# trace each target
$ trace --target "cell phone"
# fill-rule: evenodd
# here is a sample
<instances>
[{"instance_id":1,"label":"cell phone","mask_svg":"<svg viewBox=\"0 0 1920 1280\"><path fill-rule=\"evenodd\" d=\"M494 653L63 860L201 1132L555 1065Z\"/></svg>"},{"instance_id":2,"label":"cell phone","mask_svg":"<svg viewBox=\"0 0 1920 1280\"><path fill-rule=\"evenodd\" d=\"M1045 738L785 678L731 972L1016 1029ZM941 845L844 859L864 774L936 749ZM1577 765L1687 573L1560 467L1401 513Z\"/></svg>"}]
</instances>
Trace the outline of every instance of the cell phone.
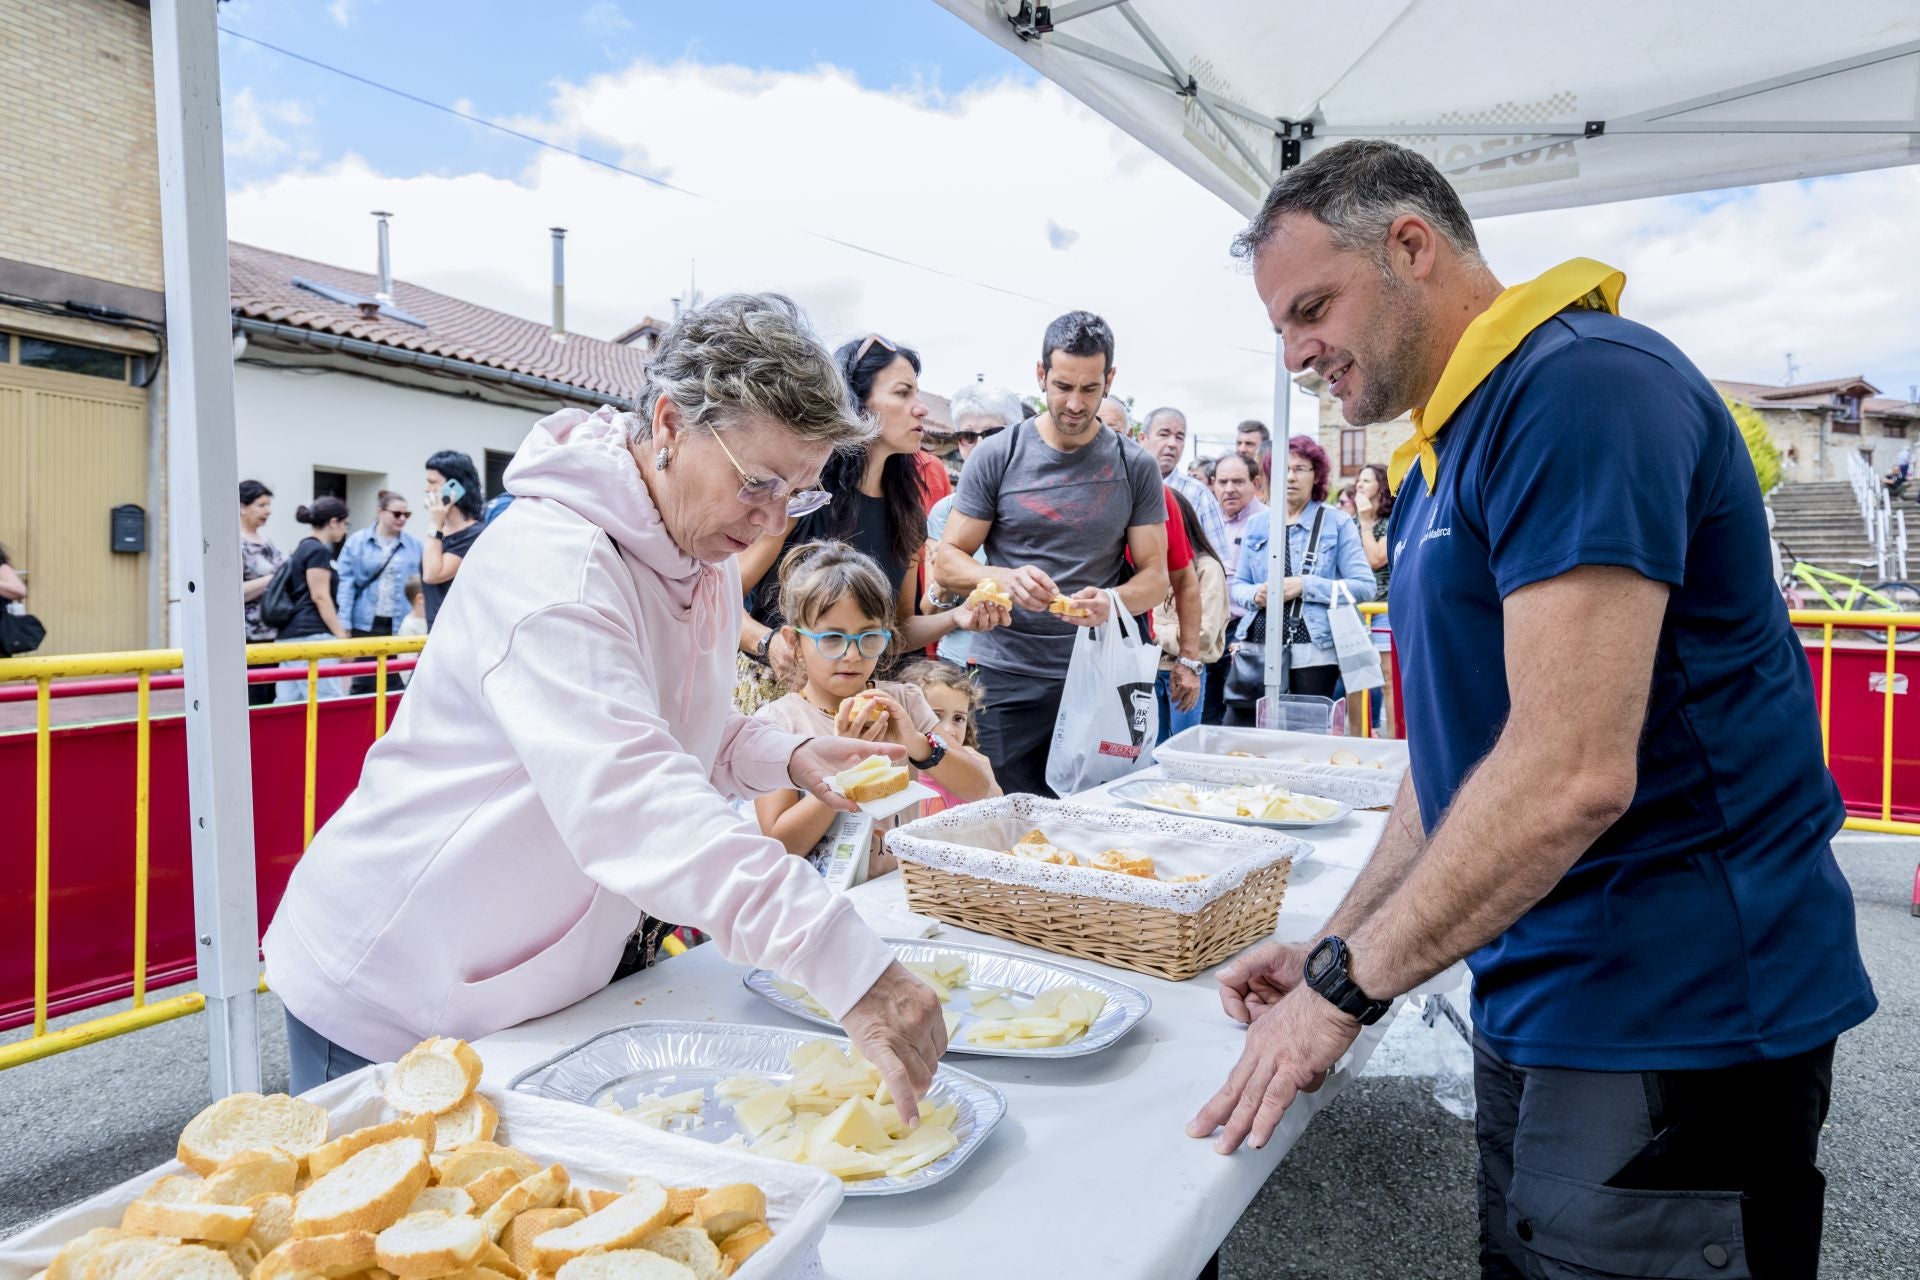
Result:
<instances>
[{"instance_id":1,"label":"cell phone","mask_svg":"<svg viewBox=\"0 0 1920 1280\"><path fill-rule=\"evenodd\" d=\"M445 501L448 505L457 505L465 495L464 486L456 479L448 479L442 487L442 491Z\"/></svg>"}]
</instances>

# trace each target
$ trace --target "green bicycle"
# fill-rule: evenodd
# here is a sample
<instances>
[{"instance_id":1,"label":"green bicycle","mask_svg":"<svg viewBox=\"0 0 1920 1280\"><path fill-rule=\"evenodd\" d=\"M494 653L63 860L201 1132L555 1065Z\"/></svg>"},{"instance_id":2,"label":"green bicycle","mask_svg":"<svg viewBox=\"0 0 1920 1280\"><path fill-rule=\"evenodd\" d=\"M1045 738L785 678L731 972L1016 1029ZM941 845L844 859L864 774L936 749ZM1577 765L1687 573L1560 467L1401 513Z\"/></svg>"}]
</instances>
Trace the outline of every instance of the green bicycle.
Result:
<instances>
[{"instance_id":1,"label":"green bicycle","mask_svg":"<svg viewBox=\"0 0 1920 1280\"><path fill-rule=\"evenodd\" d=\"M1790 610L1825 608L1836 611L1920 613L1920 589L1906 582L1888 581L1868 587L1860 580L1799 560L1783 542L1780 549L1792 563L1781 582L1782 593ZM1920 638L1920 629L1896 629L1894 643L1905 644ZM1883 630L1866 630L1863 634L1874 644L1885 644L1887 632ZM1829 583L1841 591L1837 596L1827 588Z\"/></svg>"}]
</instances>

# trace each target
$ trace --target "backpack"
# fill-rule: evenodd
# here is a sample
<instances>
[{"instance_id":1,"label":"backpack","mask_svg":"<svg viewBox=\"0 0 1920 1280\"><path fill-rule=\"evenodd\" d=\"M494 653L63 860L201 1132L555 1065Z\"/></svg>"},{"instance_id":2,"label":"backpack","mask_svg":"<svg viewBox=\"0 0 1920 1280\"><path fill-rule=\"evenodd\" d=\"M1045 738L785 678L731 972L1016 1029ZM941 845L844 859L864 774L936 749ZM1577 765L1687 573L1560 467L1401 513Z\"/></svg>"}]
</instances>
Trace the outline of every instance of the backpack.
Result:
<instances>
[{"instance_id":1,"label":"backpack","mask_svg":"<svg viewBox=\"0 0 1920 1280\"><path fill-rule=\"evenodd\" d=\"M260 599L260 613L263 624L276 630L285 626L292 620L297 608L293 595L293 569L294 559L290 555L276 570Z\"/></svg>"}]
</instances>

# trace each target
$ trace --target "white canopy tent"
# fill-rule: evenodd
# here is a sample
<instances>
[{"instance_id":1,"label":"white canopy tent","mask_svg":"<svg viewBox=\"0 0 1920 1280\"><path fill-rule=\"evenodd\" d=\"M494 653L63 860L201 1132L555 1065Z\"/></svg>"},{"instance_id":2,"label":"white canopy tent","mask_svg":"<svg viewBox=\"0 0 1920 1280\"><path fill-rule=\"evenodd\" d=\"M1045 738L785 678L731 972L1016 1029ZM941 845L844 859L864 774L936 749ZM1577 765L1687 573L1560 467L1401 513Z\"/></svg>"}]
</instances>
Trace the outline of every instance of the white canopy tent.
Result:
<instances>
[{"instance_id":1,"label":"white canopy tent","mask_svg":"<svg viewBox=\"0 0 1920 1280\"><path fill-rule=\"evenodd\" d=\"M1048 7L1022 0L938 0L1239 209L1251 212L1275 174L1341 136L1391 136L1430 152L1482 215L1853 171L1920 159L1920 6L1888 0L1844 0L1813 11L1779 0L1580 3L1511 0L1389 0L1335 11L1282 0L1071 0ZM208 1000L212 1092L259 1087L254 1006L257 942L243 647L237 628L239 573L231 522L236 469L215 0L154 0L151 4L168 313L170 541L182 602L199 983Z\"/></svg>"}]
</instances>

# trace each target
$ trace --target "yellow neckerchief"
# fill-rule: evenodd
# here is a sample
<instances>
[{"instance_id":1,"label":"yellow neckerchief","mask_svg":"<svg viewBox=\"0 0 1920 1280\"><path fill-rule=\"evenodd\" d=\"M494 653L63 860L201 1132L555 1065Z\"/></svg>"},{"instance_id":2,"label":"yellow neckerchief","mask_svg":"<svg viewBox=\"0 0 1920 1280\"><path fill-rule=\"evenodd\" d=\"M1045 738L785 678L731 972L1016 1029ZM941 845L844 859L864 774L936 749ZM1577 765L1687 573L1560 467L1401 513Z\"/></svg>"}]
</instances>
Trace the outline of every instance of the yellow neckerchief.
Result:
<instances>
[{"instance_id":1,"label":"yellow neckerchief","mask_svg":"<svg viewBox=\"0 0 1920 1280\"><path fill-rule=\"evenodd\" d=\"M1486 377L1542 323L1569 308L1597 310L1618 314L1625 273L1589 258L1574 258L1530 281L1505 289L1486 311L1471 321L1452 352L1428 404L1411 412L1415 433L1394 451L1389 465L1389 490L1396 495L1416 459L1420 462L1429 493L1434 491L1437 475L1437 454L1433 442L1455 411Z\"/></svg>"}]
</instances>

